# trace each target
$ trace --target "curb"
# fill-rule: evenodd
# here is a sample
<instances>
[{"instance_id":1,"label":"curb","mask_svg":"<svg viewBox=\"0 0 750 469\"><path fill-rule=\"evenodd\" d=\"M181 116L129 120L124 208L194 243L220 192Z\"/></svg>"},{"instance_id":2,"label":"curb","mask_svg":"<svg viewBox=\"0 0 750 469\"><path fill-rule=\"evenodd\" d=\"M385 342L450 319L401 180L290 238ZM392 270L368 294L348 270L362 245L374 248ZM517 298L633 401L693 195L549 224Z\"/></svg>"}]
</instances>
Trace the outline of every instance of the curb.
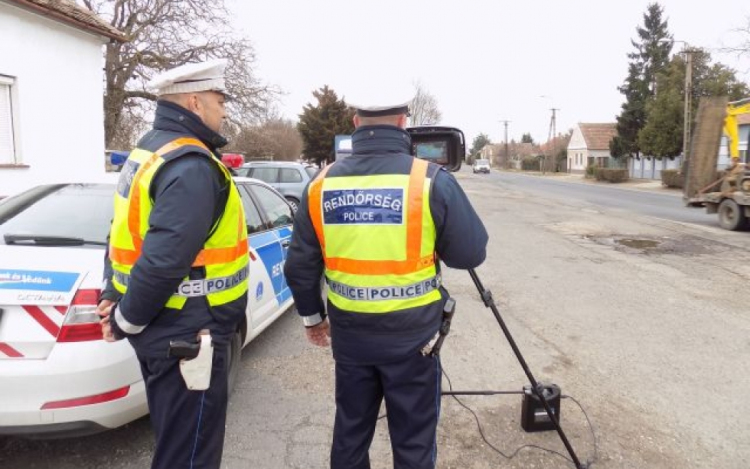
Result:
<instances>
[{"instance_id":1,"label":"curb","mask_svg":"<svg viewBox=\"0 0 750 469\"><path fill-rule=\"evenodd\" d=\"M592 180L588 180L581 176L568 174L559 176L542 175L541 173L501 170L494 170L495 172L503 174L511 174L529 177L541 178L574 184L608 187L618 189L642 192L649 192L678 197L682 197L682 191L679 189L672 189L664 187L659 181L653 180L649 180L650 182L635 183L630 181L621 183L600 182ZM646 185L650 185L650 187L637 187Z\"/></svg>"}]
</instances>

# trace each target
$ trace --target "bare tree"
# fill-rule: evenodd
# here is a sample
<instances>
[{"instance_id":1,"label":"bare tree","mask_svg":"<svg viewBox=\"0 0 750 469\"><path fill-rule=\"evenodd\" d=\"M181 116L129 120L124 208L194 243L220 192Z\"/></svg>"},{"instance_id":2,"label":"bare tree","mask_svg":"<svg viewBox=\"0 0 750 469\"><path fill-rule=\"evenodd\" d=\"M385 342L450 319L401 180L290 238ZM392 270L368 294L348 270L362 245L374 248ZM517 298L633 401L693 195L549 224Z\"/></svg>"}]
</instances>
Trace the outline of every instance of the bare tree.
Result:
<instances>
[{"instance_id":1,"label":"bare tree","mask_svg":"<svg viewBox=\"0 0 750 469\"><path fill-rule=\"evenodd\" d=\"M744 25L731 30L732 34L728 40L729 44L719 49L720 52L727 53L736 54L737 57L741 57L750 54L750 16L746 16L744 19Z\"/></svg>"},{"instance_id":2,"label":"bare tree","mask_svg":"<svg viewBox=\"0 0 750 469\"><path fill-rule=\"evenodd\" d=\"M241 128L232 139L226 151L236 151L242 153L247 157L254 158L263 158L270 157L276 160L295 161L300 157L303 145L301 136L296 127L296 123L286 119L274 118L261 124Z\"/></svg>"},{"instance_id":3,"label":"bare tree","mask_svg":"<svg viewBox=\"0 0 750 469\"><path fill-rule=\"evenodd\" d=\"M254 49L247 39L233 34L234 29L230 25L230 16L223 0L81 0L83 4L126 35L129 41L106 44L105 67L106 83L104 103L106 145L121 139L116 133L128 131L122 124L123 115L130 112L132 119L144 114L132 111L143 100L153 101L157 98L146 87L146 83L158 72L187 63L216 58L229 58L227 72L227 88L233 99L228 105L231 122L238 124L256 121L263 116L278 92L275 88L261 83L253 73Z\"/></svg>"},{"instance_id":4,"label":"bare tree","mask_svg":"<svg viewBox=\"0 0 750 469\"><path fill-rule=\"evenodd\" d=\"M411 111L411 115L409 119L409 126L429 125L439 124L442 118L442 114L438 107L437 100L432 94L428 92L419 81L414 84L416 92L412 102Z\"/></svg>"},{"instance_id":5,"label":"bare tree","mask_svg":"<svg viewBox=\"0 0 750 469\"><path fill-rule=\"evenodd\" d=\"M114 150L129 150L135 147L137 142L138 138L148 130L147 116L149 109L143 106L131 105L123 108L120 118L117 131L107 143L107 149Z\"/></svg>"}]
</instances>

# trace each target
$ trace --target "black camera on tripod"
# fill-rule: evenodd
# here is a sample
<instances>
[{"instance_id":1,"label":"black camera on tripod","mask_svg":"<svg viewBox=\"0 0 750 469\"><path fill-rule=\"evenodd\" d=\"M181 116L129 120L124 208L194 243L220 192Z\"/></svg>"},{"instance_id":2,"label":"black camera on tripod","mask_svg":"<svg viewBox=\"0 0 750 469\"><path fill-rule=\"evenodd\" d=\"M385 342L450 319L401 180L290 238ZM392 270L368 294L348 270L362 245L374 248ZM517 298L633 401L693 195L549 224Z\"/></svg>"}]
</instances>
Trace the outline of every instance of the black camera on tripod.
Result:
<instances>
[{"instance_id":1,"label":"black camera on tripod","mask_svg":"<svg viewBox=\"0 0 750 469\"><path fill-rule=\"evenodd\" d=\"M436 126L420 126L418 127L410 127L405 130L410 134L412 141L412 155L418 158L426 160L443 166L450 171L458 171L464 158L466 145L463 132L459 129L454 127Z\"/></svg>"}]
</instances>

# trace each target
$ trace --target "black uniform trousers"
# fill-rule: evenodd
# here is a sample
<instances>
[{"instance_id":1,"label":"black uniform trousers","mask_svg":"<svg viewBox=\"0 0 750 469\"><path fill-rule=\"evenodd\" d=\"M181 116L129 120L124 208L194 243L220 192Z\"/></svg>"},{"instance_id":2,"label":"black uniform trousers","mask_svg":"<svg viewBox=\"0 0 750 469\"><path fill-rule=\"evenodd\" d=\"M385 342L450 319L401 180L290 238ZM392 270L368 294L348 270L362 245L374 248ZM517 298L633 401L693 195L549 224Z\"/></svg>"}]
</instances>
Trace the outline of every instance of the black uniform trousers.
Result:
<instances>
[{"instance_id":1,"label":"black uniform trousers","mask_svg":"<svg viewBox=\"0 0 750 469\"><path fill-rule=\"evenodd\" d=\"M436 461L436 432L440 408L441 376L439 359L416 353L397 362L372 366L336 363L336 413L331 454L331 469L370 469L369 448L372 441L382 400L385 398L388 425L393 453L394 469L434 469Z\"/></svg>"},{"instance_id":2,"label":"black uniform trousers","mask_svg":"<svg viewBox=\"0 0 750 469\"><path fill-rule=\"evenodd\" d=\"M213 365L210 386L206 391L189 391L179 370L179 358L139 358L140 365L145 383L151 422L155 433L155 446L151 469L219 469L221 462L223 450L228 393L228 346L214 344Z\"/></svg>"}]
</instances>

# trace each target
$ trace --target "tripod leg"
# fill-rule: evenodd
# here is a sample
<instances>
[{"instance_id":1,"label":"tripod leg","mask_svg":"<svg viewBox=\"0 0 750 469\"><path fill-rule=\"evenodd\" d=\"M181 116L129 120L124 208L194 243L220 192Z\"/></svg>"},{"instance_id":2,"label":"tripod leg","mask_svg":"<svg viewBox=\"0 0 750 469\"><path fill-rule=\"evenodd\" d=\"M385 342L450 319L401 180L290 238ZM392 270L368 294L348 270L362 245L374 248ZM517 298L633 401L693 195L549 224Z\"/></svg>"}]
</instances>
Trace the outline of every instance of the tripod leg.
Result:
<instances>
[{"instance_id":1,"label":"tripod leg","mask_svg":"<svg viewBox=\"0 0 750 469\"><path fill-rule=\"evenodd\" d=\"M493 313L512 349L532 386L532 389L539 398L562 441L577 468L586 468L580 462L575 452L567 438L561 426L557 417L552 410L544 395L544 388L536 381L510 332L501 316L490 291L486 290L474 269L469 269L469 273L484 303Z\"/></svg>"}]
</instances>

